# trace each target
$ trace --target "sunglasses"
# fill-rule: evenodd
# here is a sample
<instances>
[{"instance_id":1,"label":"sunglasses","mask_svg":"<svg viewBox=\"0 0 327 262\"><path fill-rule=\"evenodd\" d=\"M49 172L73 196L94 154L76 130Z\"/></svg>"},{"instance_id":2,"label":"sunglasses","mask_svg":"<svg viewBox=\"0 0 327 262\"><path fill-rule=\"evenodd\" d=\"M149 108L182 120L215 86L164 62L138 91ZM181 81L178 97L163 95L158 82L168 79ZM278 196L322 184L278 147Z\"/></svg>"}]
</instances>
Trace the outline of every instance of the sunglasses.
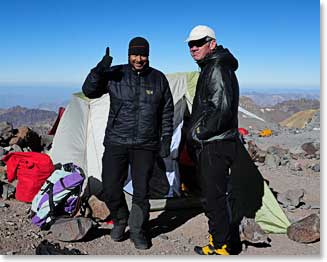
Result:
<instances>
[{"instance_id":1,"label":"sunglasses","mask_svg":"<svg viewBox=\"0 0 327 262\"><path fill-rule=\"evenodd\" d=\"M188 43L189 48L192 48L194 46L198 47L202 47L205 44L211 41L212 39L208 37L203 38L198 40L194 40L189 42Z\"/></svg>"}]
</instances>

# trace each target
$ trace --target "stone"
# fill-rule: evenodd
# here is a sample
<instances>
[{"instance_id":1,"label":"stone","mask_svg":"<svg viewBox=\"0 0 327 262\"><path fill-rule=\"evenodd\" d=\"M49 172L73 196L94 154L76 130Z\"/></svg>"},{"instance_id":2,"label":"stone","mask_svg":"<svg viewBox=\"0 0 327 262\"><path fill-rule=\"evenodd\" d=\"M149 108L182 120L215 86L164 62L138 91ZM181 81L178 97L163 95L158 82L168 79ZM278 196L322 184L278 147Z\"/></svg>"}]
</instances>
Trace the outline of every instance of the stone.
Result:
<instances>
[{"instance_id":1,"label":"stone","mask_svg":"<svg viewBox=\"0 0 327 262\"><path fill-rule=\"evenodd\" d=\"M306 154L310 155L314 155L317 150L317 149L312 142L310 142L302 144L301 148L306 152Z\"/></svg>"},{"instance_id":2,"label":"stone","mask_svg":"<svg viewBox=\"0 0 327 262\"><path fill-rule=\"evenodd\" d=\"M267 148L267 154L269 154L278 155L281 159L284 156L289 154L289 150L287 149L282 148L278 146L271 146Z\"/></svg>"},{"instance_id":3,"label":"stone","mask_svg":"<svg viewBox=\"0 0 327 262\"><path fill-rule=\"evenodd\" d=\"M243 218L240 224L239 229L241 241L246 241L254 244L259 243L264 243L269 244L271 241L267 234L266 234L260 226L256 223L254 219L243 217Z\"/></svg>"},{"instance_id":4,"label":"stone","mask_svg":"<svg viewBox=\"0 0 327 262\"><path fill-rule=\"evenodd\" d=\"M278 155L271 154L267 154L265 158L265 165L269 167L270 168L277 168L280 164L280 159Z\"/></svg>"},{"instance_id":5,"label":"stone","mask_svg":"<svg viewBox=\"0 0 327 262\"><path fill-rule=\"evenodd\" d=\"M311 243L316 241L320 239L320 219L318 215L316 214L312 214L290 225L287 229L287 235L291 240L302 243Z\"/></svg>"},{"instance_id":6,"label":"stone","mask_svg":"<svg viewBox=\"0 0 327 262\"><path fill-rule=\"evenodd\" d=\"M249 154L251 158L254 162L258 162L263 163L265 161L266 153L266 152L262 150L257 146L253 140L251 140L247 142L247 149Z\"/></svg>"},{"instance_id":7,"label":"stone","mask_svg":"<svg viewBox=\"0 0 327 262\"><path fill-rule=\"evenodd\" d=\"M12 132L13 128L12 124L7 122L0 122L0 138L1 136L4 140L8 140L12 135Z\"/></svg>"},{"instance_id":8,"label":"stone","mask_svg":"<svg viewBox=\"0 0 327 262\"><path fill-rule=\"evenodd\" d=\"M97 218L101 220L105 220L110 214L110 212L107 206L104 202L100 200L94 195L93 195L89 198L88 202L89 208L90 206L92 216L93 218Z\"/></svg>"},{"instance_id":9,"label":"stone","mask_svg":"<svg viewBox=\"0 0 327 262\"><path fill-rule=\"evenodd\" d=\"M280 164L281 166L285 166L289 164L289 158L287 156L283 156L281 159Z\"/></svg>"},{"instance_id":10,"label":"stone","mask_svg":"<svg viewBox=\"0 0 327 262\"><path fill-rule=\"evenodd\" d=\"M295 171L302 171L303 170L302 166L300 162L294 162L296 163L292 163L290 167L290 170Z\"/></svg>"},{"instance_id":11,"label":"stone","mask_svg":"<svg viewBox=\"0 0 327 262\"><path fill-rule=\"evenodd\" d=\"M287 190L286 192L277 194L277 201L283 205L283 207L287 207L292 206L288 209L294 209L291 207L298 207L304 195L305 191L304 189L297 189L293 190Z\"/></svg>"},{"instance_id":12,"label":"stone","mask_svg":"<svg viewBox=\"0 0 327 262\"><path fill-rule=\"evenodd\" d=\"M0 203L0 208L5 208L9 206L7 203L1 202Z\"/></svg>"},{"instance_id":13,"label":"stone","mask_svg":"<svg viewBox=\"0 0 327 262\"><path fill-rule=\"evenodd\" d=\"M312 166L312 170L315 172L320 172L320 164L314 164L316 165Z\"/></svg>"},{"instance_id":14,"label":"stone","mask_svg":"<svg viewBox=\"0 0 327 262\"><path fill-rule=\"evenodd\" d=\"M160 234L159 237L164 240L168 240L170 238L168 236L164 234Z\"/></svg>"}]
</instances>

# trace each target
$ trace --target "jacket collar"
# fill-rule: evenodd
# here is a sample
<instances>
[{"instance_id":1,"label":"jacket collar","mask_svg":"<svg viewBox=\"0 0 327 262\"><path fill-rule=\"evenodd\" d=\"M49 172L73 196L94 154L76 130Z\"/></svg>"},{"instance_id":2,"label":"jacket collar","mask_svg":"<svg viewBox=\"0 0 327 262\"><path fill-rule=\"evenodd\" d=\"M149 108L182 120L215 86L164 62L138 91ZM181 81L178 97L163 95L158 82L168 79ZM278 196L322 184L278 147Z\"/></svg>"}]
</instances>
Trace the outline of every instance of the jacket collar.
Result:
<instances>
[{"instance_id":1,"label":"jacket collar","mask_svg":"<svg viewBox=\"0 0 327 262\"><path fill-rule=\"evenodd\" d=\"M201 68L202 68L210 61L217 58L219 56L218 53L218 48L223 46L216 46L211 53L207 54L202 60L197 61L197 63L200 67Z\"/></svg>"},{"instance_id":2,"label":"jacket collar","mask_svg":"<svg viewBox=\"0 0 327 262\"><path fill-rule=\"evenodd\" d=\"M197 62L201 69L212 60L217 60L219 64L223 65L228 66L231 70L236 71L238 67L238 62L236 58L232 55L228 49L223 47L222 45L217 45L214 50L201 60Z\"/></svg>"},{"instance_id":3,"label":"jacket collar","mask_svg":"<svg viewBox=\"0 0 327 262\"><path fill-rule=\"evenodd\" d=\"M147 75L152 69L149 65L149 63L147 64L145 68L144 68L140 71L135 71L132 66L132 65L128 63L128 67L130 71L131 71L135 74L138 74L142 76Z\"/></svg>"}]
</instances>

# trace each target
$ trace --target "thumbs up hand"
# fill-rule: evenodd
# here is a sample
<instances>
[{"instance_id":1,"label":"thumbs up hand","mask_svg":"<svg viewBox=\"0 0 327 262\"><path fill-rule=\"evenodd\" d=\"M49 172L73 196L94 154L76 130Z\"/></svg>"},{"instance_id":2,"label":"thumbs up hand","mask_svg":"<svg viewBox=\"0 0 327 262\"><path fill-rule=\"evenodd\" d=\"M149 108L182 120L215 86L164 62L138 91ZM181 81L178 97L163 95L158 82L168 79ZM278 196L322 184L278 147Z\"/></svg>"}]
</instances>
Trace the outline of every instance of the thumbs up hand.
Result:
<instances>
[{"instance_id":1,"label":"thumbs up hand","mask_svg":"<svg viewBox=\"0 0 327 262\"><path fill-rule=\"evenodd\" d=\"M110 50L107 46L105 54L102 59L97 65L95 68L97 73L102 74L109 70L113 59L110 55Z\"/></svg>"}]
</instances>

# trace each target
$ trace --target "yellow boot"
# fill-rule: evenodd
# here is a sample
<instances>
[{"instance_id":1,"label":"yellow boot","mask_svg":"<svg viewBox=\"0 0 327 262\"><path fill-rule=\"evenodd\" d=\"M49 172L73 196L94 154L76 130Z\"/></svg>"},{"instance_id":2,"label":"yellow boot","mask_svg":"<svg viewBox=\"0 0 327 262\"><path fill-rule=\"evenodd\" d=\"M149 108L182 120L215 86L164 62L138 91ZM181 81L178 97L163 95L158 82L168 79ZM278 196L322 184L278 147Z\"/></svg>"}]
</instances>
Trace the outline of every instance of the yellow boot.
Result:
<instances>
[{"instance_id":1,"label":"yellow boot","mask_svg":"<svg viewBox=\"0 0 327 262\"><path fill-rule=\"evenodd\" d=\"M210 233L209 238L209 244L205 246L202 247L198 246L195 247L194 250L197 254L202 255L221 255L228 256L229 254L229 252L227 250L227 245L225 244L220 248L216 249L214 248L212 235Z\"/></svg>"}]
</instances>

